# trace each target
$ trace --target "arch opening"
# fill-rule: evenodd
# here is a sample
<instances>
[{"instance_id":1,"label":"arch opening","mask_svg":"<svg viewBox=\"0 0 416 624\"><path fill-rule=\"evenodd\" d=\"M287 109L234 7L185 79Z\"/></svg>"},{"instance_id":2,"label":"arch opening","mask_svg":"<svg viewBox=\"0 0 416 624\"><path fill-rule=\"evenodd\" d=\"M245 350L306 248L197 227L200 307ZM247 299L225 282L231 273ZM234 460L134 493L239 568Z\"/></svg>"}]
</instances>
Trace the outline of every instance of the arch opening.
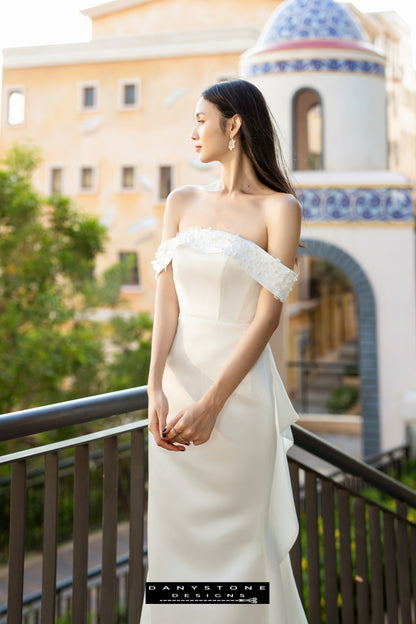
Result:
<instances>
[{"instance_id":1,"label":"arch opening","mask_svg":"<svg viewBox=\"0 0 416 624\"><path fill-rule=\"evenodd\" d=\"M293 140L294 149L293 166L294 170L319 170L323 169L323 113L321 97L319 93L315 90L310 88L303 88L294 95L293 102Z\"/></svg>"},{"instance_id":2,"label":"arch opening","mask_svg":"<svg viewBox=\"0 0 416 624\"><path fill-rule=\"evenodd\" d=\"M365 272L355 259L342 249L332 244L312 239L304 239L305 249L299 250L299 255L311 255L325 260L334 265L346 275L353 288L357 303L358 331L358 364L361 381L361 401L363 424L362 449L364 458L380 451L379 397L378 382L377 333L376 305L372 286Z\"/></svg>"}]
</instances>

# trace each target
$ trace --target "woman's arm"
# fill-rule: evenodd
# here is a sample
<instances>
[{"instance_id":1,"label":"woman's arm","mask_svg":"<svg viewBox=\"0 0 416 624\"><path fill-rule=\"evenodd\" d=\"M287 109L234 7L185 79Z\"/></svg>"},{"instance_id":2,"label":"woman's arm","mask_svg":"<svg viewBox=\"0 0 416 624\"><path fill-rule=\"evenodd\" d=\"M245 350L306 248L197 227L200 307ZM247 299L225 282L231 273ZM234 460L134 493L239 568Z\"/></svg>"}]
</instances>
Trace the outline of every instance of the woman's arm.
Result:
<instances>
[{"instance_id":1,"label":"woman's arm","mask_svg":"<svg viewBox=\"0 0 416 624\"><path fill-rule=\"evenodd\" d=\"M166 269L160 273L157 279L150 365L148 381L148 389L149 407L148 412L149 428L157 443L167 449L177 451L182 449L178 446L161 439L161 430L165 427L169 406L162 385L162 379L167 357L171 347L177 328L179 310L177 296L172 273L172 264L170 263ZM162 240L164 241L175 236L178 230L180 217L180 194L177 190L169 196L166 203Z\"/></svg>"},{"instance_id":2,"label":"woman's arm","mask_svg":"<svg viewBox=\"0 0 416 624\"><path fill-rule=\"evenodd\" d=\"M270 292L262 288L260 294L255 317L238 343L226 365L212 385L200 400L180 412L167 428L163 436L164 440L175 441L192 440L196 445L208 441L218 415L228 398L255 364L266 346L279 323L282 305ZM287 266L292 268L294 264L300 236L301 213L299 203L291 196L283 196L278 207L274 204L273 209L267 210L268 252L277 257Z\"/></svg>"}]
</instances>

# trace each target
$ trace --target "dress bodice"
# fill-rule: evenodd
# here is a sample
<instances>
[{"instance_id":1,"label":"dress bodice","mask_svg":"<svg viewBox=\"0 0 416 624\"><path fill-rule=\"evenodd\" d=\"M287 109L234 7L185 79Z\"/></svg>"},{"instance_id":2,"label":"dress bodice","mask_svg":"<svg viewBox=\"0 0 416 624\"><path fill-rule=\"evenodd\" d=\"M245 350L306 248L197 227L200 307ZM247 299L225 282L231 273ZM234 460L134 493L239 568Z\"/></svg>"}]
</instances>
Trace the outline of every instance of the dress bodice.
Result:
<instances>
[{"instance_id":1,"label":"dress bodice","mask_svg":"<svg viewBox=\"0 0 416 624\"><path fill-rule=\"evenodd\" d=\"M297 278L297 274L256 244L234 233L207 228L194 227L180 232L160 245L153 264L157 276L172 261L174 278L181 315L191 316L224 322L239 323L249 323L255 314L260 288L265 287L277 298L282 301L286 299Z\"/></svg>"}]
</instances>

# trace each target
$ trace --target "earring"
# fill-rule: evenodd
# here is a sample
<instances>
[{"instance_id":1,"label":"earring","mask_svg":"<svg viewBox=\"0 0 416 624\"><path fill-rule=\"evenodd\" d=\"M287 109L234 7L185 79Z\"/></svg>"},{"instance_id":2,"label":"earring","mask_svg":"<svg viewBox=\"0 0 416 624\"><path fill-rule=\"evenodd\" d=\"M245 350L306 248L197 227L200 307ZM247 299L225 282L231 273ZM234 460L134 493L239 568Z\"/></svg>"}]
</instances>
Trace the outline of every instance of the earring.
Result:
<instances>
[{"instance_id":1,"label":"earring","mask_svg":"<svg viewBox=\"0 0 416 624\"><path fill-rule=\"evenodd\" d=\"M228 148L231 152L235 147L235 139L233 137L232 132L230 135L229 145L228 143Z\"/></svg>"}]
</instances>

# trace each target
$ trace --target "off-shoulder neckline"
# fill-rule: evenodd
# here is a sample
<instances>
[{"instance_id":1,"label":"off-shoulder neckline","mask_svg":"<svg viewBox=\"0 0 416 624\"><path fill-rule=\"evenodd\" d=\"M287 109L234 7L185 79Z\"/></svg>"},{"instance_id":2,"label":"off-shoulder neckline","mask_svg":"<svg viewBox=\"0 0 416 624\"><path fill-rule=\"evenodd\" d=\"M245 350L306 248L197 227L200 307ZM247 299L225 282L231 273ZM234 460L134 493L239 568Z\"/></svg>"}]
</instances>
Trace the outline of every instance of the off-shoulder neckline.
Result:
<instances>
[{"instance_id":1,"label":"off-shoulder neckline","mask_svg":"<svg viewBox=\"0 0 416 624\"><path fill-rule=\"evenodd\" d=\"M205 227L199 226L191 226L191 227L178 231L175 236L165 241L174 240L187 233L196 231L201 232L208 231L221 234L226 235L230 237L237 238L253 246L263 253L270 257L270 258L279 262L283 264L279 258L274 256L262 247L250 239L244 237L237 233L232 232L225 230L220 229L209 226ZM288 270L292 271L288 266Z\"/></svg>"},{"instance_id":2,"label":"off-shoulder neckline","mask_svg":"<svg viewBox=\"0 0 416 624\"><path fill-rule=\"evenodd\" d=\"M180 231L174 236L162 242L157 250L155 259L152 263L157 276L172 261L178 247L183 246L202 253L221 253L237 261L243 270L260 284L268 290L277 298L284 301L299 275L256 243L235 233L210 227L193 226Z\"/></svg>"}]
</instances>

